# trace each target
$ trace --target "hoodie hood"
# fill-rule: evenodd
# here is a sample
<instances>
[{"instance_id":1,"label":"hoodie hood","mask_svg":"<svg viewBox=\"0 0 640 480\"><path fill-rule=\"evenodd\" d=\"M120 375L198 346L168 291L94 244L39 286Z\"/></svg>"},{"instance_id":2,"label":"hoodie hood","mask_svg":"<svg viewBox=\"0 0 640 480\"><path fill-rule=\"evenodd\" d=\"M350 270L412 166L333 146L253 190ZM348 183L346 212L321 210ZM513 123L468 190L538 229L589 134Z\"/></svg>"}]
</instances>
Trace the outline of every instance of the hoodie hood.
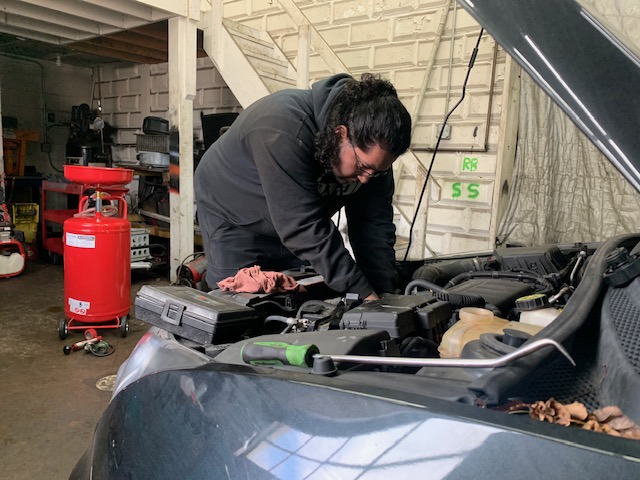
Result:
<instances>
[{"instance_id":1,"label":"hoodie hood","mask_svg":"<svg viewBox=\"0 0 640 480\"><path fill-rule=\"evenodd\" d=\"M325 125L328 112L331 105L344 86L348 81L354 78L347 74L337 74L312 84L311 91L314 116L314 121L320 131Z\"/></svg>"}]
</instances>

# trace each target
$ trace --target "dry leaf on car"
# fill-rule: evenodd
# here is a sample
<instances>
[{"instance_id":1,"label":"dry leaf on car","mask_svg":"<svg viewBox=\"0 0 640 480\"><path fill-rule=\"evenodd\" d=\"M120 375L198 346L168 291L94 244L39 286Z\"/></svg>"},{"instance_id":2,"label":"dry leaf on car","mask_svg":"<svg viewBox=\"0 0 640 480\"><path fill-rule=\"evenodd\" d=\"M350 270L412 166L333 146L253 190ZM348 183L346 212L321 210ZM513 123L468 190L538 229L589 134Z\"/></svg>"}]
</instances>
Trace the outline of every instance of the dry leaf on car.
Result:
<instances>
[{"instance_id":1,"label":"dry leaf on car","mask_svg":"<svg viewBox=\"0 0 640 480\"><path fill-rule=\"evenodd\" d=\"M541 401L536 402L530 406L530 415L532 418L536 418L541 421L546 421L551 423L555 423L566 426L570 425L571 417L570 411L561 403L552 398L551 398L545 402Z\"/></svg>"},{"instance_id":2,"label":"dry leaf on car","mask_svg":"<svg viewBox=\"0 0 640 480\"><path fill-rule=\"evenodd\" d=\"M566 405L566 407L570 414L572 419L583 421L588 418L588 412L586 408L583 403L577 402L573 402L573 403Z\"/></svg>"},{"instance_id":3,"label":"dry leaf on car","mask_svg":"<svg viewBox=\"0 0 640 480\"><path fill-rule=\"evenodd\" d=\"M618 406L607 406L589 413L584 404L577 402L565 405L552 398L545 401L538 401L530 404L520 403L517 407L528 409L530 418L566 426L575 425L587 430L605 433L614 436L640 440L640 426L624 414Z\"/></svg>"},{"instance_id":4,"label":"dry leaf on car","mask_svg":"<svg viewBox=\"0 0 640 480\"><path fill-rule=\"evenodd\" d=\"M624 414L620 408L616 406L609 406L596 410L593 412L593 416L600 424L603 430L613 435L622 436L626 438L636 439L640 439L640 426L636 424L633 420L626 416Z\"/></svg>"}]
</instances>

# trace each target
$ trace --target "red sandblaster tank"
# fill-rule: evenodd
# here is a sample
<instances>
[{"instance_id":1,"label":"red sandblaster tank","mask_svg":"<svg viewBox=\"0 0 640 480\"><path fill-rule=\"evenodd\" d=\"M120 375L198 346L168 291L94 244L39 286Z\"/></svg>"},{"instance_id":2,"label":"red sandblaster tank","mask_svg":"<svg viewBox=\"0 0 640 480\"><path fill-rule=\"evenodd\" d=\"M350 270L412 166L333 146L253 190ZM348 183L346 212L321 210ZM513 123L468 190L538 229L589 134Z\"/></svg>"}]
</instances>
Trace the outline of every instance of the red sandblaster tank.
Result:
<instances>
[{"instance_id":1,"label":"red sandblaster tank","mask_svg":"<svg viewBox=\"0 0 640 480\"><path fill-rule=\"evenodd\" d=\"M65 338L70 330L103 329L118 329L123 337L127 335L130 306L130 224L127 218L127 204L124 196L128 189L114 186L131 182L133 170L118 168L92 167L66 165L64 174L67 179L79 183L95 186L95 193L81 198L78 213L63 223L64 263L64 296L66 318L61 320L59 327L59 338Z\"/></svg>"}]
</instances>

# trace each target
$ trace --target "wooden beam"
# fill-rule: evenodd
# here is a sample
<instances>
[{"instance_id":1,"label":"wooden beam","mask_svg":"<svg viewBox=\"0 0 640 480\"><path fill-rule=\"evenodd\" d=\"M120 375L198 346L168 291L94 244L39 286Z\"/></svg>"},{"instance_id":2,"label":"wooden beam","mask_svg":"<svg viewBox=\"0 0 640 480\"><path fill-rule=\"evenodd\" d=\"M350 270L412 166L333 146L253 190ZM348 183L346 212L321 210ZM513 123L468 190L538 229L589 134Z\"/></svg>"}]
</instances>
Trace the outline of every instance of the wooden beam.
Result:
<instances>
[{"instance_id":1,"label":"wooden beam","mask_svg":"<svg viewBox=\"0 0 640 480\"><path fill-rule=\"evenodd\" d=\"M91 21L124 29L139 25L138 21L135 25L127 21L127 17L121 12L115 12L102 6L92 5L83 1L77 2L71 2L67 0L46 0L46 4L47 8L66 14L83 18L87 21ZM42 0L20 0L21 2L31 4L39 7L43 4Z\"/></svg>"},{"instance_id":2,"label":"wooden beam","mask_svg":"<svg viewBox=\"0 0 640 480\"><path fill-rule=\"evenodd\" d=\"M144 64L154 64L161 63L166 60L135 54L98 46L83 42L78 42L67 46L72 50L126 61Z\"/></svg>"},{"instance_id":3,"label":"wooden beam","mask_svg":"<svg viewBox=\"0 0 640 480\"><path fill-rule=\"evenodd\" d=\"M67 42L63 42L61 38L56 36L44 33L17 27L12 26L4 24L0 21L0 32L6 33L20 37L38 41L51 44L62 45Z\"/></svg>"},{"instance_id":4,"label":"wooden beam","mask_svg":"<svg viewBox=\"0 0 640 480\"><path fill-rule=\"evenodd\" d=\"M51 35L67 41L78 41L93 36L90 33L72 28L61 26L43 21L12 15L4 15L4 19L0 21L0 23L7 25L7 26L19 28L29 31L33 31L48 35Z\"/></svg>"},{"instance_id":5,"label":"wooden beam","mask_svg":"<svg viewBox=\"0 0 640 480\"><path fill-rule=\"evenodd\" d=\"M99 35L103 33L100 28L97 22L88 21L83 18L67 14L46 8L46 4L39 6L32 5L25 3L8 0L8 3L2 7L2 12L8 15L13 15L72 29L85 32L92 35Z\"/></svg>"},{"instance_id":6,"label":"wooden beam","mask_svg":"<svg viewBox=\"0 0 640 480\"><path fill-rule=\"evenodd\" d=\"M107 38L142 46L154 50L162 51L166 53L168 48L168 43L167 38L163 39L159 39L151 37L138 33L136 29L114 33L106 37Z\"/></svg>"},{"instance_id":7,"label":"wooden beam","mask_svg":"<svg viewBox=\"0 0 640 480\"><path fill-rule=\"evenodd\" d=\"M102 48L108 48L108 49L155 59L161 62L166 62L168 59L167 49L160 50L149 48L145 46L116 39L112 37L99 37L88 40L82 43L96 46Z\"/></svg>"},{"instance_id":8,"label":"wooden beam","mask_svg":"<svg viewBox=\"0 0 640 480\"><path fill-rule=\"evenodd\" d=\"M200 6L200 0L134 0L143 5L147 5L152 7L169 13L173 15L188 18L197 21L199 20Z\"/></svg>"},{"instance_id":9,"label":"wooden beam","mask_svg":"<svg viewBox=\"0 0 640 480\"><path fill-rule=\"evenodd\" d=\"M151 6L141 4L137 2L129 0L83 0L83 2L91 5L116 12L117 14L135 17L145 22L156 21L158 20L157 15L155 15L154 10Z\"/></svg>"},{"instance_id":10,"label":"wooden beam","mask_svg":"<svg viewBox=\"0 0 640 480\"><path fill-rule=\"evenodd\" d=\"M298 36L298 51L296 67L297 73L297 87L301 89L305 89L309 88L309 71L311 42L311 38L310 26L305 24L300 26Z\"/></svg>"},{"instance_id":11,"label":"wooden beam","mask_svg":"<svg viewBox=\"0 0 640 480\"><path fill-rule=\"evenodd\" d=\"M169 29L168 25L167 20L161 22L151 23L147 25L143 25L139 27L131 29L130 31L146 37L151 38L157 40L162 40L166 42L169 40Z\"/></svg>"},{"instance_id":12,"label":"wooden beam","mask_svg":"<svg viewBox=\"0 0 640 480\"><path fill-rule=\"evenodd\" d=\"M305 25L309 26L309 31L311 45L315 51L319 54L333 73L350 72L331 47L317 31L297 5L294 0L278 0L281 6L284 10L293 20L298 27Z\"/></svg>"}]
</instances>

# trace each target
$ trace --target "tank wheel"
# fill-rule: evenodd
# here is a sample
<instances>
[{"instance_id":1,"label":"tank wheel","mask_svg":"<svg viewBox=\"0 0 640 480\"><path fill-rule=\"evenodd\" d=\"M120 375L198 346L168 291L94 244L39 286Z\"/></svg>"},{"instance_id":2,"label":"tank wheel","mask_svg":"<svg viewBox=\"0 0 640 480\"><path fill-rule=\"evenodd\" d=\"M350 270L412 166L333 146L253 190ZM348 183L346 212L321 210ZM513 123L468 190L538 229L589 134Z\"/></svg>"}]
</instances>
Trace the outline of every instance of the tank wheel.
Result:
<instances>
[{"instance_id":1,"label":"tank wheel","mask_svg":"<svg viewBox=\"0 0 640 480\"><path fill-rule=\"evenodd\" d=\"M65 317L59 321L58 331L60 339L62 340L66 338L68 334L69 330L68 329L68 321Z\"/></svg>"},{"instance_id":2,"label":"tank wheel","mask_svg":"<svg viewBox=\"0 0 640 480\"><path fill-rule=\"evenodd\" d=\"M120 333L123 338L127 336L129 330L128 317L129 316L124 316L119 319L120 323L119 327Z\"/></svg>"},{"instance_id":3,"label":"tank wheel","mask_svg":"<svg viewBox=\"0 0 640 480\"><path fill-rule=\"evenodd\" d=\"M49 255L51 263L54 265L60 265L62 262L62 255L58 254L59 253L49 251Z\"/></svg>"}]
</instances>

